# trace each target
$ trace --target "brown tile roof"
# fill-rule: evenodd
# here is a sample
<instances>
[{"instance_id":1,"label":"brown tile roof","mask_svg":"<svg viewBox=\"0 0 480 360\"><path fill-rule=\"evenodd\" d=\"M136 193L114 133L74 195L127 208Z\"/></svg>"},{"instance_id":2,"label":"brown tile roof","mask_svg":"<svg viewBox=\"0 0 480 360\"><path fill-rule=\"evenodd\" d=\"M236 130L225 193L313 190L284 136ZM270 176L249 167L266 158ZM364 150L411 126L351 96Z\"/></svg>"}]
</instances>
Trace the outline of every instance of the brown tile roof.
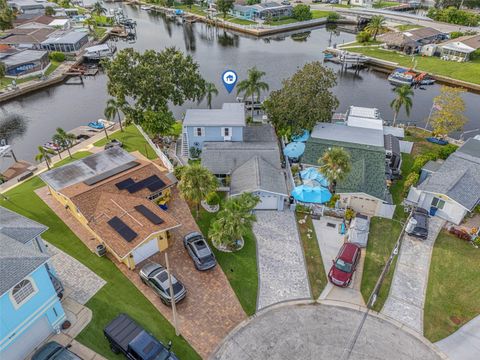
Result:
<instances>
[{"instance_id":1,"label":"brown tile roof","mask_svg":"<svg viewBox=\"0 0 480 360\"><path fill-rule=\"evenodd\" d=\"M56 18L51 16L45 15L41 15L36 17L28 19L18 19L14 21L14 25L18 26L19 25L24 25L28 23L38 23L46 25L50 24L53 20L57 19Z\"/></svg>"},{"instance_id":2,"label":"brown tile roof","mask_svg":"<svg viewBox=\"0 0 480 360\"><path fill-rule=\"evenodd\" d=\"M476 49L480 49L480 35L475 35L464 39L461 41L462 43L472 48Z\"/></svg>"},{"instance_id":3,"label":"brown tile roof","mask_svg":"<svg viewBox=\"0 0 480 360\"><path fill-rule=\"evenodd\" d=\"M39 44L46 40L49 36L57 30L50 28L41 28L39 29L14 29L8 32L5 36L0 39L0 44Z\"/></svg>"},{"instance_id":4,"label":"brown tile roof","mask_svg":"<svg viewBox=\"0 0 480 360\"><path fill-rule=\"evenodd\" d=\"M421 40L427 38L434 36L440 35L444 33L433 28L427 27L423 28L420 28L406 31L402 32L411 39L415 41Z\"/></svg>"}]
</instances>

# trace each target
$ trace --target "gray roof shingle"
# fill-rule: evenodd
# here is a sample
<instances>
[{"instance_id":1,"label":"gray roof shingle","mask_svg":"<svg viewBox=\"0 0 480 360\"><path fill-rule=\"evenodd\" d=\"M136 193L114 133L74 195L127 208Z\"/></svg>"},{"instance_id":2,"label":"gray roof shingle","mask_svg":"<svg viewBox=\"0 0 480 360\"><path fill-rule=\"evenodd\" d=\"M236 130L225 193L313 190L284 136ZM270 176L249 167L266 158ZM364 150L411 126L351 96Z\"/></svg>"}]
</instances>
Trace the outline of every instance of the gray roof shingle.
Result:
<instances>
[{"instance_id":1,"label":"gray roof shingle","mask_svg":"<svg viewBox=\"0 0 480 360\"><path fill-rule=\"evenodd\" d=\"M224 103L221 109L187 109L183 122L183 126L245 126L245 109L243 103Z\"/></svg>"},{"instance_id":2,"label":"gray roof shingle","mask_svg":"<svg viewBox=\"0 0 480 360\"><path fill-rule=\"evenodd\" d=\"M28 242L48 229L48 227L5 208L0 206L0 233L13 239L19 242L24 244Z\"/></svg>"},{"instance_id":3,"label":"gray roof shingle","mask_svg":"<svg viewBox=\"0 0 480 360\"><path fill-rule=\"evenodd\" d=\"M319 123L314 128L311 134L311 138L334 141L358 144L375 147L384 147L384 136L383 130L349 126L340 124L324 123Z\"/></svg>"},{"instance_id":4,"label":"gray roof shingle","mask_svg":"<svg viewBox=\"0 0 480 360\"><path fill-rule=\"evenodd\" d=\"M445 195L465 207L466 209L471 210L480 202L480 140L471 138L460 148L447 159L435 173L425 179L418 187L419 190Z\"/></svg>"},{"instance_id":5,"label":"gray roof shingle","mask_svg":"<svg viewBox=\"0 0 480 360\"><path fill-rule=\"evenodd\" d=\"M241 165L232 172L231 179L230 191L232 195L240 194L245 192L264 191L271 192L288 196L284 173L280 170L269 163L259 156L257 154Z\"/></svg>"}]
</instances>

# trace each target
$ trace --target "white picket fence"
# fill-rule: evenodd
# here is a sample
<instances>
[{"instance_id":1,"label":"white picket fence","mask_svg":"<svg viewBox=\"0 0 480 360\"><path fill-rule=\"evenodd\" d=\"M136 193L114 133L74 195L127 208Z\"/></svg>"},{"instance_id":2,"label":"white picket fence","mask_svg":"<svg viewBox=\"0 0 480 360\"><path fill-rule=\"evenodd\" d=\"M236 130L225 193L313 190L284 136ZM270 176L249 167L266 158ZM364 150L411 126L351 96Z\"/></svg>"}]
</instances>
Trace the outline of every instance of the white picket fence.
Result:
<instances>
[{"instance_id":1,"label":"white picket fence","mask_svg":"<svg viewBox=\"0 0 480 360\"><path fill-rule=\"evenodd\" d=\"M169 172L173 172L174 168L173 164L171 162L164 152L155 144L139 125L135 124L136 127L145 139L149 145L150 145L157 155L161 160L166 168L167 168Z\"/></svg>"}]
</instances>

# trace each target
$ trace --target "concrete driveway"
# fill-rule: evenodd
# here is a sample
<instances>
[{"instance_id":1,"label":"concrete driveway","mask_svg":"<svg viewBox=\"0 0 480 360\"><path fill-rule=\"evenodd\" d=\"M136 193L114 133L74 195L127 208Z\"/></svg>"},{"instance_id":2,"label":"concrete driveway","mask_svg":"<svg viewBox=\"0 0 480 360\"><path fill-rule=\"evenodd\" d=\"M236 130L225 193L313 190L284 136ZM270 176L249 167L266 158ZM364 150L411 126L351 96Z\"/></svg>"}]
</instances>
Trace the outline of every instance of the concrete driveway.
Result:
<instances>
[{"instance_id":1,"label":"concrete driveway","mask_svg":"<svg viewBox=\"0 0 480 360\"><path fill-rule=\"evenodd\" d=\"M448 337L434 344L452 360L477 360L480 356L480 316L477 316Z\"/></svg>"},{"instance_id":2,"label":"concrete driveway","mask_svg":"<svg viewBox=\"0 0 480 360\"><path fill-rule=\"evenodd\" d=\"M430 266L430 261L434 243L445 221L437 217L429 218L429 233L426 240L422 240L405 234L400 248L400 252L394 274L392 283L388 297L381 312L382 313L410 327L419 333L423 335L423 310Z\"/></svg>"},{"instance_id":3,"label":"concrete driveway","mask_svg":"<svg viewBox=\"0 0 480 360\"><path fill-rule=\"evenodd\" d=\"M341 219L330 217L323 217L318 220L313 220L313 222L325 270L327 276L332 264L332 260L335 259L340 249L344 243L344 235L339 233L339 229L342 223ZM358 265L357 270L354 274L352 283L346 288L341 288L334 285L329 282L320 296L321 301L325 299L339 301L362 306L366 305L360 292L361 280L365 255L365 249L362 249L362 256Z\"/></svg>"},{"instance_id":4,"label":"concrete driveway","mask_svg":"<svg viewBox=\"0 0 480 360\"><path fill-rule=\"evenodd\" d=\"M284 360L300 359L304 360L333 359L341 359L345 348L349 342L364 313L353 307L349 308L324 304L297 304L288 303L275 306L259 313L235 329L222 343L210 359L215 360L263 360L267 359ZM417 334L405 330L381 316L371 314L367 318L358 338L351 352L350 360L358 359L367 360L387 359L392 360L410 360L414 359L431 360L437 360L442 358L433 345Z\"/></svg>"},{"instance_id":5,"label":"concrete driveway","mask_svg":"<svg viewBox=\"0 0 480 360\"><path fill-rule=\"evenodd\" d=\"M270 305L283 301L297 299L305 299L311 297L304 257L296 225L294 213L289 211L256 211L257 220L254 224L253 229L257 243L257 255L259 278L259 288L257 304L258 310Z\"/></svg>"}]
</instances>

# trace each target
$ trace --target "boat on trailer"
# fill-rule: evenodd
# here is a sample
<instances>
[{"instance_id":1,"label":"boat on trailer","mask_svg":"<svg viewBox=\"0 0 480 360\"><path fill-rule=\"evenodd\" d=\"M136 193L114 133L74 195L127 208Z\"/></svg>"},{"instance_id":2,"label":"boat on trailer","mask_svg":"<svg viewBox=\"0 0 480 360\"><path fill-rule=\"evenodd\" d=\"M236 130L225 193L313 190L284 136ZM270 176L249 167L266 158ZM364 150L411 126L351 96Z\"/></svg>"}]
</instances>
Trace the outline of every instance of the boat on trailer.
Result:
<instances>
[{"instance_id":1,"label":"boat on trailer","mask_svg":"<svg viewBox=\"0 0 480 360\"><path fill-rule=\"evenodd\" d=\"M410 69L397 68L388 77L388 81L393 85L397 86L408 85L412 86L415 85L432 85L435 83L435 79L434 79L425 72L421 72L419 73Z\"/></svg>"}]
</instances>

